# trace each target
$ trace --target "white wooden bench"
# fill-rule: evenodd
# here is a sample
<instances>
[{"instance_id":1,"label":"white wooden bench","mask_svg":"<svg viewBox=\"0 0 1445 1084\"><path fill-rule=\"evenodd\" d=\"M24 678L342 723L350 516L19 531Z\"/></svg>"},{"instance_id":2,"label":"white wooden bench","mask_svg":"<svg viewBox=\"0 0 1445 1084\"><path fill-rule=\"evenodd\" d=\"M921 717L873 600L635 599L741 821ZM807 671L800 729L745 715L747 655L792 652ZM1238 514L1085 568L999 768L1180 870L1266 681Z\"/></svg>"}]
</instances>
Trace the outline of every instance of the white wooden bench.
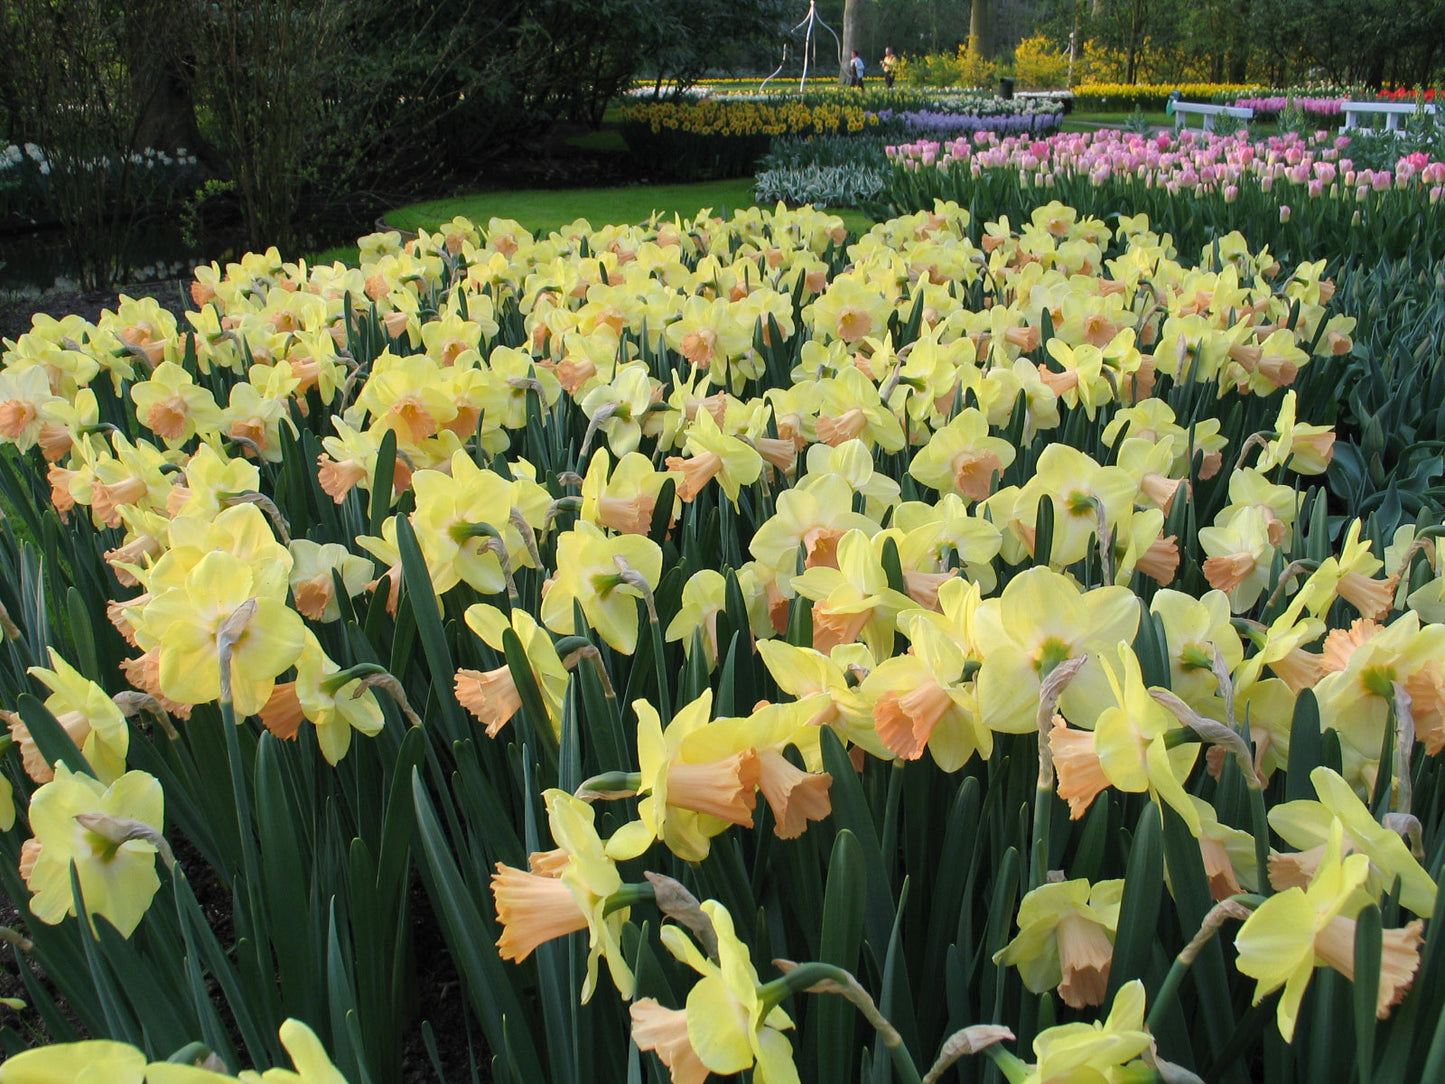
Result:
<instances>
[{"instance_id":1,"label":"white wooden bench","mask_svg":"<svg viewBox=\"0 0 1445 1084\"><path fill-rule=\"evenodd\" d=\"M1200 117L1203 130L1214 131L1216 117L1223 115L1247 122L1254 118L1253 108L1184 102L1175 100L1172 104L1172 108L1176 129L1187 126L1187 115L1196 115Z\"/></svg>"},{"instance_id":2,"label":"white wooden bench","mask_svg":"<svg viewBox=\"0 0 1445 1084\"><path fill-rule=\"evenodd\" d=\"M1345 117L1342 132L1371 127L1360 123L1362 118L1384 116L1386 131L1398 132L1401 117L1414 115L1420 110L1431 115L1436 112L1436 105L1411 102L1369 102L1346 100L1341 104L1341 110Z\"/></svg>"}]
</instances>

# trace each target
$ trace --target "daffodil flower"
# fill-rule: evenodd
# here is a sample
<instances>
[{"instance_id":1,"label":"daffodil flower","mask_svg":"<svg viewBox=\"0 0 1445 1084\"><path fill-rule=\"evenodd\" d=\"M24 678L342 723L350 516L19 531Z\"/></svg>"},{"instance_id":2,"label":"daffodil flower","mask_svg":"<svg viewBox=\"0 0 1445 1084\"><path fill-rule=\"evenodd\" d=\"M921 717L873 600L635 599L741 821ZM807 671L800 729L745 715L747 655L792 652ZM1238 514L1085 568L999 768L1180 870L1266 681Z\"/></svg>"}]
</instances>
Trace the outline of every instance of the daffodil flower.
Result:
<instances>
[{"instance_id":1,"label":"daffodil flower","mask_svg":"<svg viewBox=\"0 0 1445 1084\"><path fill-rule=\"evenodd\" d=\"M761 524L749 543L749 552L781 579L789 581L797 571L799 547L803 546L804 568L820 565L836 567L838 542L849 530L859 530L870 537L878 531L878 524L868 517L852 510L852 490L846 479L834 474L810 475L808 484L783 491L777 498L774 514Z\"/></svg>"},{"instance_id":2,"label":"daffodil flower","mask_svg":"<svg viewBox=\"0 0 1445 1084\"><path fill-rule=\"evenodd\" d=\"M707 690L677 713L664 732L657 711L644 699L632 702L637 716L638 777L635 792L643 796L638 804L638 819L619 828L607 842L607 855L620 861L638 856L659 839L675 854L686 861L699 862L709 854L711 838L735 824L750 827L761 771L756 750L749 745L731 749L724 755L694 762L683 759L688 739L711 724L712 690Z\"/></svg>"},{"instance_id":3,"label":"daffodil flower","mask_svg":"<svg viewBox=\"0 0 1445 1084\"><path fill-rule=\"evenodd\" d=\"M1392 575L1380 580L1372 578L1383 566L1383 562L1373 554L1370 540L1361 540L1362 520L1354 519L1347 530L1339 555L1326 558L1310 576L1301 591L1311 612L1317 616L1323 616L1336 596L1343 598L1365 618L1382 621L1390 611L1394 598L1397 578Z\"/></svg>"},{"instance_id":4,"label":"daffodil flower","mask_svg":"<svg viewBox=\"0 0 1445 1084\"><path fill-rule=\"evenodd\" d=\"M672 1071L675 1084L702 1081L708 1072L728 1076L751 1068L757 1084L795 1084L799 1079L790 1044L782 1032L793 1027L792 1021L781 1008L765 999L747 947L736 935L732 919L722 905L709 899L700 906L712 923L717 939L717 964L707 958L678 926L664 925L660 936L672 955L702 976L688 994L685 1010L666 1010L653 998L642 999L632 1005L633 1037L641 1049L656 1051Z\"/></svg>"},{"instance_id":5,"label":"daffodil flower","mask_svg":"<svg viewBox=\"0 0 1445 1084\"><path fill-rule=\"evenodd\" d=\"M1435 882L1413 856L1399 834L1381 825L1340 775L1323 765L1311 772L1310 779L1320 800L1296 800L1273 807L1268 814L1270 826L1283 840L1303 853L1296 855L1277 855L1270 860L1270 875L1276 889L1307 884L1328 842L1336 820L1341 826L1342 850L1345 854L1362 853L1370 860L1364 887L1377 900L1400 882L1400 904L1421 917L1429 917L1434 911L1437 889Z\"/></svg>"},{"instance_id":6,"label":"daffodil flower","mask_svg":"<svg viewBox=\"0 0 1445 1084\"><path fill-rule=\"evenodd\" d=\"M762 473L763 460L754 448L739 438L723 432L710 412L699 411L688 430L684 446L687 457L669 456L665 462L666 470L682 475L677 494L686 502L693 501L710 480L716 479L727 497L736 507L741 486L753 484Z\"/></svg>"},{"instance_id":7,"label":"daffodil flower","mask_svg":"<svg viewBox=\"0 0 1445 1084\"><path fill-rule=\"evenodd\" d=\"M77 1042L47 1045L25 1050L10 1057L0 1066L0 1084L122 1084L142 1084L145 1079L146 1059L142 1052L129 1044L107 1040L86 1040Z\"/></svg>"},{"instance_id":8,"label":"daffodil flower","mask_svg":"<svg viewBox=\"0 0 1445 1084\"><path fill-rule=\"evenodd\" d=\"M542 622L556 633L575 634L573 602L579 603L588 622L612 648L630 656L635 649L638 633L637 601L642 593L629 579L633 573L654 590L661 576L662 554L656 543L642 535L607 536L591 524L581 520L557 539L556 576L544 590L541 612Z\"/></svg>"},{"instance_id":9,"label":"daffodil flower","mask_svg":"<svg viewBox=\"0 0 1445 1084\"><path fill-rule=\"evenodd\" d=\"M1360 891L1369 875L1370 858L1362 852L1343 856L1343 823L1334 821L1319 865L1307 887L1292 886L1266 899L1244 923L1235 938L1239 971L1256 980L1254 1004L1283 987L1276 1013L1279 1032L1286 1042L1292 1039L1300 1005L1316 965L1328 965L1352 980L1354 976L1355 915L1370 899ZM1419 962L1422 922L1416 919L1403 928L1384 930L1376 1014L1383 1019L1408 990Z\"/></svg>"},{"instance_id":10,"label":"daffodil flower","mask_svg":"<svg viewBox=\"0 0 1445 1084\"><path fill-rule=\"evenodd\" d=\"M968 660L962 647L919 612L900 616L900 626L912 645L909 653L883 660L864 680L860 691L873 702L873 716L879 739L895 757L916 761L926 748L943 771L954 772L975 755L987 760L993 750L993 732L983 724L976 689L967 671Z\"/></svg>"},{"instance_id":11,"label":"daffodil flower","mask_svg":"<svg viewBox=\"0 0 1445 1084\"><path fill-rule=\"evenodd\" d=\"M78 818L93 814L143 824L159 833L163 826L163 793L159 782L146 772L130 771L107 787L90 776L71 772L63 763L56 765L54 779L37 789L30 801L29 818L33 837L22 846L21 872L32 894L30 910L40 921L53 925L78 912L71 881L72 863L86 910L92 917L105 916L126 939L135 931L160 885L155 870L156 845L138 837L118 842L97 828L87 827Z\"/></svg>"},{"instance_id":12,"label":"daffodil flower","mask_svg":"<svg viewBox=\"0 0 1445 1084\"><path fill-rule=\"evenodd\" d=\"M681 757L685 763L725 762L739 750L752 749L756 756L758 769L758 788L773 813L775 836L785 840L799 837L810 822L824 821L831 812L831 776L823 771L819 727L813 723L813 706L805 701L759 705L746 717L720 718L688 734L682 742ZM783 755L789 746L798 749L806 770L797 767Z\"/></svg>"},{"instance_id":13,"label":"daffodil flower","mask_svg":"<svg viewBox=\"0 0 1445 1084\"><path fill-rule=\"evenodd\" d=\"M657 471L648 457L637 452L630 452L621 456L614 468L607 450L599 448L592 456L581 489L581 517L600 527L620 533L646 535L651 529L657 500L668 476L665 472Z\"/></svg>"},{"instance_id":14,"label":"daffodil flower","mask_svg":"<svg viewBox=\"0 0 1445 1084\"><path fill-rule=\"evenodd\" d=\"M971 501L982 500L990 494L997 479L1014 461L1016 449L1007 441L990 435L988 419L978 409L966 408L944 427L935 431L929 441L914 457L908 471L915 479L943 493L954 492Z\"/></svg>"},{"instance_id":15,"label":"daffodil flower","mask_svg":"<svg viewBox=\"0 0 1445 1084\"><path fill-rule=\"evenodd\" d=\"M301 651L305 626L299 615L277 598L258 595L252 567L230 553L215 550L200 559L186 577L184 585L167 589L149 602L136 629L141 646L158 648L160 688L168 698L188 704L204 704L222 696L219 637L223 627L247 606L251 607L231 652L229 685L238 719L258 712L270 696L276 677L294 663Z\"/></svg>"},{"instance_id":16,"label":"daffodil flower","mask_svg":"<svg viewBox=\"0 0 1445 1084\"><path fill-rule=\"evenodd\" d=\"M1019 934L993 957L993 962L1016 966L1026 987L1033 993L1043 993L1054 987L1067 1004L1075 1010L1104 1003L1124 885L1123 880L1100 881L1092 885L1084 879L1042 884L1028 893L1021 901L1018 914Z\"/></svg>"},{"instance_id":17,"label":"daffodil flower","mask_svg":"<svg viewBox=\"0 0 1445 1084\"><path fill-rule=\"evenodd\" d=\"M349 598L359 594L372 577L372 562L353 554L344 546L338 543L321 544L305 539L293 539L288 545L293 561L288 580L297 609L304 617L321 622L338 621L342 613L336 593L336 577L338 573Z\"/></svg>"},{"instance_id":18,"label":"daffodil flower","mask_svg":"<svg viewBox=\"0 0 1445 1084\"><path fill-rule=\"evenodd\" d=\"M1198 744L1180 744L1171 748L1167 736L1181 727L1176 718L1152 697L1145 686L1137 657L1127 643L1120 641L1114 660L1105 657L1102 664L1112 693L1112 703L1097 716L1092 734L1069 729L1057 718L1049 739L1058 775L1059 795L1069 803L1072 818L1081 817L1097 794L1110 785L1124 792L1148 792L1156 801L1170 805L1196 834L1199 827L1198 815L1183 786L1199 753Z\"/></svg>"},{"instance_id":19,"label":"daffodil flower","mask_svg":"<svg viewBox=\"0 0 1445 1084\"><path fill-rule=\"evenodd\" d=\"M871 703L857 689L857 675L866 675L874 666L874 659L863 644L840 645L828 655L811 648L797 647L780 640L759 640L756 646L765 666L782 691L807 704L813 713L810 723L831 726L842 739L886 760L890 754L878 738L873 721Z\"/></svg>"},{"instance_id":20,"label":"daffodil flower","mask_svg":"<svg viewBox=\"0 0 1445 1084\"><path fill-rule=\"evenodd\" d=\"M99 778L108 785L125 772L125 757L129 743L129 729L121 711L101 687L83 676L52 647L48 649L52 668L32 667L27 672L52 691L44 704L78 747ZM54 777L52 770L36 748L27 728L17 719L11 723L11 734L20 749L27 774L37 782L46 782Z\"/></svg>"},{"instance_id":21,"label":"daffodil flower","mask_svg":"<svg viewBox=\"0 0 1445 1084\"><path fill-rule=\"evenodd\" d=\"M496 608L483 602L468 608L465 615L466 624L478 637L499 653L504 650L504 633L509 628L516 634L525 652L530 670L542 699L554 736L561 737L562 707L568 681L567 670L551 638L527 611L520 608L512 609L509 617ZM454 686L458 701L484 725L488 737L495 737L521 706L521 697L508 664L486 672L465 669L457 671Z\"/></svg>"},{"instance_id":22,"label":"daffodil flower","mask_svg":"<svg viewBox=\"0 0 1445 1084\"><path fill-rule=\"evenodd\" d=\"M817 564L792 578L791 585L796 593L813 601L813 645L825 654L835 647L860 641L867 645L874 658L884 658L891 654L891 641L896 615L914 606L910 598L890 587L880 557L866 533L856 529L847 531L836 545L836 567Z\"/></svg>"},{"instance_id":23,"label":"daffodil flower","mask_svg":"<svg viewBox=\"0 0 1445 1084\"><path fill-rule=\"evenodd\" d=\"M623 998L631 999L635 983L621 949L621 930L630 913L626 907L609 910L607 901L624 886L612 860L606 853L594 825L592 806L560 790L547 790L543 796L556 849L531 855L529 872L498 864L490 882L502 931L497 947L502 958L520 963L539 945L555 938L586 929L590 937L586 976L580 999L585 1004L595 991L598 959L605 958L614 984Z\"/></svg>"},{"instance_id":24,"label":"daffodil flower","mask_svg":"<svg viewBox=\"0 0 1445 1084\"><path fill-rule=\"evenodd\" d=\"M1072 579L1046 568L1037 566L1012 578L998 597L984 600L976 608L974 642L983 658L978 680L978 696L985 726L1000 733L1029 733L1036 728L1039 695L1044 678L1061 662L1087 655L1089 660L1064 690L1061 705L1066 716L1089 727L1109 703L1109 688L1098 657L1122 640L1132 640L1139 621L1139 602L1129 589L1110 585L1083 592Z\"/></svg>"}]
</instances>

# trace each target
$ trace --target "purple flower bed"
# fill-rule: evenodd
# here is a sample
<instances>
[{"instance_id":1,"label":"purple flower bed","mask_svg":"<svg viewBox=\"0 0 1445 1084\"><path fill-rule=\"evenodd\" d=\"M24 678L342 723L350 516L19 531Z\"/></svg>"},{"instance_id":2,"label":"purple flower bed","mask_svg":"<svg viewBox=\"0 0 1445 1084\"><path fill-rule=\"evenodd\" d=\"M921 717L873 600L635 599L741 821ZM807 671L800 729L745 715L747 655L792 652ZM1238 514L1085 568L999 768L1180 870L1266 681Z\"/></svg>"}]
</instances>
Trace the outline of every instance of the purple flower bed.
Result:
<instances>
[{"instance_id":1,"label":"purple flower bed","mask_svg":"<svg viewBox=\"0 0 1445 1084\"><path fill-rule=\"evenodd\" d=\"M1057 130L1062 114L1056 111L1044 111L1020 114L987 116L925 111L901 111L885 110L878 114L879 121L901 120L910 133L923 136L942 137L966 136L981 132L991 133L1002 136L1049 133Z\"/></svg>"}]
</instances>

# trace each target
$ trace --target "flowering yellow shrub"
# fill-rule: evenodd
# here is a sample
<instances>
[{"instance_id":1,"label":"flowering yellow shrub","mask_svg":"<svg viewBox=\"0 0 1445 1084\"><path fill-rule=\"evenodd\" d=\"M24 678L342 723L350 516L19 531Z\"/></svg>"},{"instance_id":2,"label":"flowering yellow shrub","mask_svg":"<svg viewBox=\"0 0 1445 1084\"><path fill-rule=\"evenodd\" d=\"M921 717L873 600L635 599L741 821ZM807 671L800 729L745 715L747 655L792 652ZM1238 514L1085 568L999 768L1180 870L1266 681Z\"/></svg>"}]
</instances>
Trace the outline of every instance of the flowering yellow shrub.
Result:
<instances>
[{"instance_id":1,"label":"flowering yellow shrub","mask_svg":"<svg viewBox=\"0 0 1445 1084\"><path fill-rule=\"evenodd\" d=\"M1161 83L1172 80L1205 81L1209 75L1209 58L1165 48L1156 47L1152 38L1145 37L1134 57L1134 74L1137 81ZM1112 82L1125 80L1128 73L1128 56L1125 50L1108 46L1096 39L1091 38L1081 43L1075 59L1075 78L1081 82Z\"/></svg>"},{"instance_id":2,"label":"flowering yellow shrub","mask_svg":"<svg viewBox=\"0 0 1445 1084\"><path fill-rule=\"evenodd\" d=\"M1035 35L1020 42L1015 51L1014 60L1015 77L1019 85L1026 88L1056 88L1064 86L1068 75L1068 56L1053 48L1044 35Z\"/></svg>"}]
</instances>

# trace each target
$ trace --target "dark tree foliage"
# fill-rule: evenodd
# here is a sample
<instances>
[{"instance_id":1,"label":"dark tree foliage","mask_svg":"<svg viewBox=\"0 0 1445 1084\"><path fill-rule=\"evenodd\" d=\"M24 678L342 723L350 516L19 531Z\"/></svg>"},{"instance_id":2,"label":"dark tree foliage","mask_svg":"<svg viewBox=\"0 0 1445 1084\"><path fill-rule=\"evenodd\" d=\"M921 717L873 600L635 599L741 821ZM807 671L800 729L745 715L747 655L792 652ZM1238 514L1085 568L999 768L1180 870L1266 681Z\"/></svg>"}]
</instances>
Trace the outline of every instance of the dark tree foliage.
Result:
<instances>
[{"instance_id":1,"label":"dark tree foliage","mask_svg":"<svg viewBox=\"0 0 1445 1084\"><path fill-rule=\"evenodd\" d=\"M0 37L7 45L7 64L0 67L0 142L35 142L58 160L118 159L133 148L186 149L199 155L217 182L210 204L232 205L246 245L293 244L309 236L309 225L359 209L475 181L489 165L557 120L597 124L607 104L641 74L688 82L770 49L784 25L782 0L410 0L0 0ZM73 228L89 228L135 194L113 185L108 193L74 191L53 213Z\"/></svg>"}]
</instances>

